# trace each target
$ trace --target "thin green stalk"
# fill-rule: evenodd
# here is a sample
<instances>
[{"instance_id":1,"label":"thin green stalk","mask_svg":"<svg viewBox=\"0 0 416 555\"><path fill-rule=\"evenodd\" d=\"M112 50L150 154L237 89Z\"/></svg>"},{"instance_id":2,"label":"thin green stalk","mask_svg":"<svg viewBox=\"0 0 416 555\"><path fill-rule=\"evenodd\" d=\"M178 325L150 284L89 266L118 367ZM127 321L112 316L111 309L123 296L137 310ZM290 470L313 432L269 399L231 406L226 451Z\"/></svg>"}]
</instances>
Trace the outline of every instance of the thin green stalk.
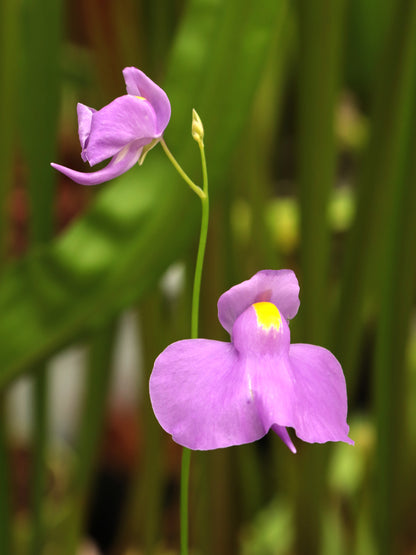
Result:
<instances>
[{"instance_id":1,"label":"thin green stalk","mask_svg":"<svg viewBox=\"0 0 416 555\"><path fill-rule=\"evenodd\" d=\"M205 194L203 190L192 181L179 164L167 146L163 138L160 141L160 142L165 153L172 164L180 175L193 191L202 199L204 199Z\"/></svg>"},{"instance_id":2,"label":"thin green stalk","mask_svg":"<svg viewBox=\"0 0 416 555\"><path fill-rule=\"evenodd\" d=\"M208 178L204 145L202 136L203 134L202 123L196 135L193 131L193 137L197 142L200 150L203 180L203 188L198 187L187 175L180 166L167 147L165 141L161 140L162 147L171 162L180 175L196 194L200 197L202 205L202 212L200 234L195 271L192 298L191 327L191 338L198 338L199 306L202 274L208 230L209 214ZM189 497L189 476L190 470L191 450L184 447L182 455L180 502L180 513L181 531L180 535L181 551L181 555L188 555L189 517L188 501Z\"/></svg>"},{"instance_id":3,"label":"thin green stalk","mask_svg":"<svg viewBox=\"0 0 416 555\"><path fill-rule=\"evenodd\" d=\"M189 526L189 476L190 472L191 450L185 447L184 447L182 452L181 473L180 503L180 545L181 547L180 551L181 555L188 555L189 551L188 548Z\"/></svg>"},{"instance_id":4,"label":"thin green stalk","mask_svg":"<svg viewBox=\"0 0 416 555\"><path fill-rule=\"evenodd\" d=\"M209 217L209 215L208 181L205 154L203 143L198 144L200 148L203 176L203 187L204 197L201 197L202 211L200 234L193 288L191 324L191 338L198 338L199 306L201 283L206 244L207 240Z\"/></svg>"},{"instance_id":5,"label":"thin green stalk","mask_svg":"<svg viewBox=\"0 0 416 555\"><path fill-rule=\"evenodd\" d=\"M202 207L202 213L200 234L197 257L194 280L192 302L191 327L191 338L198 338L199 307L202 273L208 231L209 213L208 181L205 152L202 140L197 142L200 149L203 178L203 190L204 196L199 195L201 199ZM182 456L181 479L181 496L180 503L181 525L181 555L188 555L188 510L189 488L189 479L191 452L190 449L184 448Z\"/></svg>"}]
</instances>

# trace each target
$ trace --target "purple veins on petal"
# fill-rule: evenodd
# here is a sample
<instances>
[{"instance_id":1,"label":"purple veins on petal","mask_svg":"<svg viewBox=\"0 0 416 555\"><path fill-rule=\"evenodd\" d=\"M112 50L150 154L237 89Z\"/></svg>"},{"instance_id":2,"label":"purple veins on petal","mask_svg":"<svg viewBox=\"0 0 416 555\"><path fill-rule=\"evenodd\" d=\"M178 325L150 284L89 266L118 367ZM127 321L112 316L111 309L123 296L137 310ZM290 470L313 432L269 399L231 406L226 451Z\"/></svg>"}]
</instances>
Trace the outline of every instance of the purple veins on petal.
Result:
<instances>
[{"instance_id":1,"label":"purple veins on petal","mask_svg":"<svg viewBox=\"0 0 416 555\"><path fill-rule=\"evenodd\" d=\"M193 449L206 450L252 442L262 437L271 429L277 434L292 452L297 452L286 428L293 428L297 436L304 441L320 443L332 441L354 442L348 437L346 384L340 364L328 350L312 345L290 343L290 332L287 320L295 314L299 306L299 288L295 275L289 270L276 271L268 270L256 274L252 279L232 288L221 296L218 304L220 321L231 334L231 343L200 339L183 340L168 346L156 359L150 380L150 396L154 412L161 426L180 444Z\"/></svg>"},{"instance_id":2,"label":"purple veins on petal","mask_svg":"<svg viewBox=\"0 0 416 555\"><path fill-rule=\"evenodd\" d=\"M78 183L85 185L95 185L111 179L120 175L132 167L140 158L144 147L153 146L160 140L169 121L171 112L169 99L164 91L154 83L142 71L130 66L123 71L128 94L119 97L98 111L79 103L77 107L78 119L78 130L81 147L81 156L84 162L88 162L92 166L107 159L113 158L105 168L89 173L78 172L57 164L51 165Z\"/></svg>"}]
</instances>

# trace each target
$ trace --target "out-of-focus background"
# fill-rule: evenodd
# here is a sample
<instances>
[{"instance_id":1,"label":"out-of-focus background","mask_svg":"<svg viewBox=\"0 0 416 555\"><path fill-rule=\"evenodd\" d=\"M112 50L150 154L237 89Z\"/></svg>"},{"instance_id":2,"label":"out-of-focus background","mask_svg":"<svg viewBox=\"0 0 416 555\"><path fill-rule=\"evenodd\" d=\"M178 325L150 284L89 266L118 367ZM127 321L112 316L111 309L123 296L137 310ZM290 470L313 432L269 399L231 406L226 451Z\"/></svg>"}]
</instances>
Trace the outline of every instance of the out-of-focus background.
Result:
<instances>
[{"instance_id":1,"label":"out-of-focus background","mask_svg":"<svg viewBox=\"0 0 416 555\"><path fill-rule=\"evenodd\" d=\"M196 108L204 123L212 209L203 284L200 336L227 340L216 316L216 301L222 292L263 268L294 268L301 285L301 309L291 325L292 340L328 346L343 364L349 396L349 420L354 447L341 444L309 445L295 439L299 454L293 456L274 433L254 444L192 455L191 485L191 548L194 555L416 554L416 323L414 310L416 266L416 3L410 0L297 0L75 0L2 0L0 11L0 389L0 551L2 555L99 553L121 555L178 553L178 496L181 449L160 429L151 410L146 384L155 358L170 342L190 335L190 296L200 216L200 201L181 181L158 145L139 166L112 182L88 189L72 182L50 168L51 160L87 172L80 158L76 116L77 101L98 109L125 92L121 69L133 64L166 89L173 111L164 139L193 180L201 182L198 150L190 134L192 108Z\"/></svg>"}]
</instances>

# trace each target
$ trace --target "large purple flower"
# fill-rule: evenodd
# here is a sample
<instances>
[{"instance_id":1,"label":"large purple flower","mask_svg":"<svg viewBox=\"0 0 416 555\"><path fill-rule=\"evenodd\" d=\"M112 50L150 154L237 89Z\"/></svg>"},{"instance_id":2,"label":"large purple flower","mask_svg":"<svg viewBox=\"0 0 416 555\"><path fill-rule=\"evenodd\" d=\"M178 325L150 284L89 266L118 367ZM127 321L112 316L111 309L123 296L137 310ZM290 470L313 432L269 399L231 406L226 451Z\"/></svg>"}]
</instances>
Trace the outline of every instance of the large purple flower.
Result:
<instances>
[{"instance_id":1,"label":"large purple flower","mask_svg":"<svg viewBox=\"0 0 416 555\"><path fill-rule=\"evenodd\" d=\"M262 437L271 429L278 434L291 451L296 452L286 427L292 427L300 439L311 443L333 441L354 442L348 437L346 385L341 366L335 357L325 348L306 344L290 344L289 319L295 316L299 307L299 287L295 274L290 270L265 270L257 273L251 279L233 287L222 295L218 302L218 316L222 325L231 335L231 343L202 339L181 340L170 345L156 359L150 380L150 396L154 412L161 426L180 444L193 450L207 450L252 442Z\"/></svg>"},{"instance_id":2,"label":"large purple flower","mask_svg":"<svg viewBox=\"0 0 416 555\"><path fill-rule=\"evenodd\" d=\"M109 164L101 170L89 173L79 172L52 162L52 166L76 182L85 185L96 185L117 177L128 170L138 161L143 158L147 151L159 141L169 121L171 113L170 103L166 93L142 72L134 67L126 67L123 72L128 94L117 98L102 109L97 111L82 104L78 103L77 108L79 128L79 137L82 149L81 158L92 166L111 157Z\"/></svg>"}]
</instances>

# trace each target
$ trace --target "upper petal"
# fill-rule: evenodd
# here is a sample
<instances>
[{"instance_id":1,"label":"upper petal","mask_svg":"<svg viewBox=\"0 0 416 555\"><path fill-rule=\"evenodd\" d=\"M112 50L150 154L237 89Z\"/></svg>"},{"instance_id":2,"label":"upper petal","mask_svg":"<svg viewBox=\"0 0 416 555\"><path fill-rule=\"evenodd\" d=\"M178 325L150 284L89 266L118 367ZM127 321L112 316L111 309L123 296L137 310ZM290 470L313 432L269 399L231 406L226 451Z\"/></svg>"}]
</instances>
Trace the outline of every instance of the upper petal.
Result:
<instances>
[{"instance_id":1,"label":"upper petal","mask_svg":"<svg viewBox=\"0 0 416 555\"><path fill-rule=\"evenodd\" d=\"M156 115L157 124L156 125L156 131L158 135L161 135L169 122L171 114L171 108L169 100L165 92L140 70L134 67L127 67L123 70L123 74L125 81L128 94L133 95L142 96L148 100L152 105Z\"/></svg>"},{"instance_id":2,"label":"upper petal","mask_svg":"<svg viewBox=\"0 0 416 555\"><path fill-rule=\"evenodd\" d=\"M100 110L92 113L90 132L82 153L83 159L88 161L92 166L116 154L133 141L140 141L140 147L150 143L156 136L156 119L154 111L151 105L148 101L129 95L125 95L116 99Z\"/></svg>"},{"instance_id":3,"label":"upper petal","mask_svg":"<svg viewBox=\"0 0 416 555\"><path fill-rule=\"evenodd\" d=\"M247 308L254 303L262 301L267 301L276 305L284 318L289 319L293 318L296 314L300 305L299 296L299 285L296 276L292 270L263 270L256 273L252 278L241 283L231 288L220 297L218 303L218 318L223 327L230 333L234 322L239 315Z\"/></svg>"},{"instance_id":4,"label":"upper petal","mask_svg":"<svg viewBox=\"0 0 416 555\"><path fill-rule=\"evenodd\" d=\"M59 171L77 183L84 185L96 185L110 180L122 174L131 168L138 160L142 151L142 147L136 142L132 142L131 144L126 146L116 155L112 159L107 166L100 170L88 173L80 172L51 162L51 166Z\"/></svg>"},{"instance_id":5,"label":"upper petal","mask_svg":"<svg viewBox=\"0 0 416 555\"><path fill-rule=\"evenodd\" d=\"M178 341L170 345L156 359L150 379L150 396L154 412L161 426L180 444L194 450L207 450L252 442L263 436L267 431L261 422L252 393L250 380L245 371L244 361L239 357L231 343L199 339Z\"/></svg>"}]
</instances>

